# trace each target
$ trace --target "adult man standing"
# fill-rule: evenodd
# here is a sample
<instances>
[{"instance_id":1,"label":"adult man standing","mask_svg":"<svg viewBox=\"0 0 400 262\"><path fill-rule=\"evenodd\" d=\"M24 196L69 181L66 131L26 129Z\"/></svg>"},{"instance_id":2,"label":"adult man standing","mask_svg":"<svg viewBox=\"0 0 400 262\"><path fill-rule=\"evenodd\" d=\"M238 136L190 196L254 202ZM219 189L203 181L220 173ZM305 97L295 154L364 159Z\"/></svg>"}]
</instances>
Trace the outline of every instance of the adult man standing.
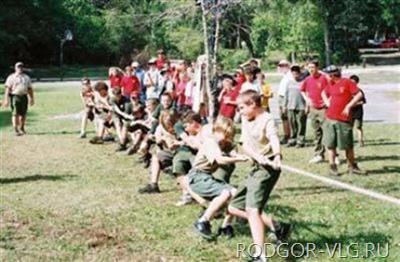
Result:
<instances>
[{"instance_id":1,"label":"adult man standing","mask_svg":"<svg viewBox=\"0 0 400 262\"><path fill-rule=\"evenodd\" d=\"M325 69L328 74L328 84L322 93L322 97L325 103L328 107L325 114L326 120L324 124L324 129L323 144L327 147L330 167L329 174L332 175L339 176L340 174L335 163L336 153L336 149L345 150L347 160L350 174L366 175L366 172L360 169L356 163L353 145L353 134L351 122L351 110L362 98L362 94L354 82L353 83L350 79L342 78L340 69L333 65Z\"/></svg>"},{"instance_id":2,"label":"adult man standing","mask_svg":"<svg viewBox=\"0 0 400 262\"><path fill-rule=\"evenodd\" d=\"M288 82L291 79L290 64L287 60L281 60L278 65L278 72L279 72L284 75L283 76L282 80L280 82L278 90L278 100L280 112L280 116L282 123L283 127L284 137L281 141L281 144L287 144L290 137L290 129L288 119L288 114L287 109L284 108L285 97L287 90Z\"/></svg>"},{"instance_id":3,"label":"adult man standing","mask_svg":"<svg viewBox=\"0 0 400 262\"><path fill-rule=\"evenodd\" d=\"M151 98L158 98L159 96L159 84L161 77L159 71L156 66L156 60L155 58L151 58L148 63L149 68L144 77L144 84L146 88L146 96L148 99Z\"/></svg>"},{"instance_id":4,"label":"adult man standing","mask_svg":"<svg viewBox=\"0 0 400 262\"><path fill-rule=\"evenodd\" d=\"M144 85L144 79L145 73L143 69L142 69L137 61L133 61L131 64L131 66L133 70L132 74L136 76L139 80L140 84L140 102L143 104L145 104L146 98L146 89Z\"/></svg>"},{"instance_id":5,"label":"adult man standing","mask_svg":"<svg viewBox=\"0 0 400 262\"><path fill-rule=\"evenodd\" d=\"M34 106L34 96L32 87L30 77L23 72L23 63L18 61L15 65L15 71L13 74L9 75L5 83L4 107L7 107L10 103L12 114L12 122L16 135L19 136L26 134L25 129L26 116L28 107L28 99L30 106Z\"/></svg>"},{"instance_id":6,"label":"adult man standing","mask_svg":"<svg viewBox=\"0 0 400 262\"><path fill-rule=\"evenodd\" d=\"M306 78L301 86L301 91L307 105L306 112L309 113L309 117L311 120L311 124L314 131L314 154L313 158L308 163L318 163L324 161L324 155L325 149L322 143L323 132L322 125L325 119L326 106L323 100L321 95L323 90L327 87L328 83L327 79L319 70L319 62L315 60L308 63L308 68L310 75Z\"/></svg>"}]
</instances>

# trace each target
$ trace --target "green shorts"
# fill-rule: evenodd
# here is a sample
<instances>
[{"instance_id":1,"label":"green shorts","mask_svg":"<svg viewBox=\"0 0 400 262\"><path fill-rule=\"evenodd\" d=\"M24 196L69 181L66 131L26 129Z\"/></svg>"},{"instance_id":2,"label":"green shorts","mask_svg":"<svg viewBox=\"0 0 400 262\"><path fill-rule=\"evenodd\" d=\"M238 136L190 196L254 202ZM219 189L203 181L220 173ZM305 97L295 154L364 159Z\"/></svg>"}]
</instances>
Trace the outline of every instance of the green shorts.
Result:
<instances>
[{"instance_id":1,"label":"green shorts","mask_svg":"<svg viewBox=\"0 0 400 262\"><path fill-rule=\"evenodd\" d=\"M176 154L174 156L172 162L172 169L173 173L175 176L180 175L187 175L192 167L193 160L194 162L195 155L192 151L188 150L178 150Z\"/></svg>"},{"instance_id":2,"label":"green shorts","mask_svg":"<svg viewBox=\"0 0 400 262\"><path fill-rule=\"evenodd\" d=\"M349 123L326 119L328 120L324 122L323 133L323 144L329 149L333 149L338 148L341 150L345 150L353 148L353 134L352 125Z\"/></svg>"},{"instance_id":3,"label":"green shorts","mask_svg":"<svg viewBox=\"0 0 400 262\"><path fill-rule=\"evenodd\" d=\"M202 197L210 200L218 196L225 190L231 190L233 187L226 183L221 181L216 180L211 174L195 169L193 169L189 172L188 177L189 187L197 194Z\"/></svg>"},{"instance_id":4,"label":"green shorts","mask_svg":"<svg viewBox=\"0 0 400 262\"><path fill-rule=\"evenodd\" d=\"M162 170L172 165L173 157L174 157L174 153L170 151L164 150L159 150L156 154L156 156L160 164Z\"/></svg>"},{"instance_id":5,"label":"green shorts","mask_svg":"<svg viewBox=\"0 0 400 262\"><path fill-rule=\"evenodd\" d=\"M362 118L356 118L352 119L352 126L358 129L362 129L363 123L363 122Z\"/></svg>"},{"instance_id":6,"label":"green shorts","mask_svg":"<svg viewBox=\"0 0 400 262\"><path fill-rule=\"evenodd\" d=\"M28 96L26 95L12 95L10 96L11 104L10 102L11 107L12 115L17 115L24 116L27 114L28 106Z\"/></svg>"},{"instance_id":7,"label":"green shorts","mask_svg":"<svg viewBox=\"0 0 400 262\"><path fill-rule=\"evenodd\" d=\"M237 191L230 204L230 206L238 209L245 210L245 208L255 208L260 210L263 210L269 198L271 192L279 178L280 174L280 170L275 170L269 166L264 167L259 165L255 165L247 179L240 185Z\"/></svg>"},{"instance_id":8,"label":"green shorts","mask_svg":"<svg viewBox=\"0 0 400 262\"><path fill-rule=\"evenodd\" d=\"M235 168L235 164L226 164L228 165L223 165L218 168L213 174L214 178L218 180L229 184L230 182L230 178Z\"/></svg>"}]
</instances>

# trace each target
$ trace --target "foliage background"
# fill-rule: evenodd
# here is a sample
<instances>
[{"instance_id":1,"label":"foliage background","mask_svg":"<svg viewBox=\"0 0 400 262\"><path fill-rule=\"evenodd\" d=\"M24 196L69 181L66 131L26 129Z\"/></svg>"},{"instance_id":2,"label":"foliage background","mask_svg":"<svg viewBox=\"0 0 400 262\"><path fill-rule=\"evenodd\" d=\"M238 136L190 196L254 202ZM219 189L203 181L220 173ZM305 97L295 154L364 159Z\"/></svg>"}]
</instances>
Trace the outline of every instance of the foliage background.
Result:
<instances>
[{"instance_id":1,"label":"foliage background","mask_svg":"<svg viewBox=\"0 0 400 262\"><path fill-rule=\"evenodd\" d=\"M31 65L58 65L60 37L67 28L71 29L74 35L74 40L65 44L65 60L67 64L106 65L117 64L121 66L143 50L148 53L152 53L159 48L164 48L171 57L193 59L202 52L203 36L201 25L201 12L194 0L176 0L172 1L160 0L34 0L30 1L16 0L4 0L0 6L0 66L3 71L18 60L22 60ZM293 56L299 60L317 56L324 62L324 26L326 22L330 38L333 62L343 64L359 62L357 47L365 45L367 39L379 35L399 35L400 21L400 0L247 0L230 7L223 17L221 27L221 54L222 64L229 67L234 67L237 59L251 56L263 58L267 65L278 59Z\"/></svg>"}]
</instances>

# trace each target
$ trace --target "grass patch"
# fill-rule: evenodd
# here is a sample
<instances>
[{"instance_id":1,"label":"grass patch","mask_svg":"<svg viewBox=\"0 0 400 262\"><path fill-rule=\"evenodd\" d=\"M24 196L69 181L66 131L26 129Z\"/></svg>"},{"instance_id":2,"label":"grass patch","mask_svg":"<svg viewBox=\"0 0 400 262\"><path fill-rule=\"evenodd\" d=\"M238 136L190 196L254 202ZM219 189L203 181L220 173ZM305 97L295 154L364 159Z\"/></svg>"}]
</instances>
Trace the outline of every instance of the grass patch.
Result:
<instances>
[{"instance_id":1,"label":"grass patch","mask_svg":"<svg viewBox=\"0 0 400 262\"><path fill-rule=\"evenodd\" d=\"M36 105L29 111L28 136L14 138L11 126L7 124L1 126L0 227L0 247L3 259L8 261L27 260L92 260L101 261L114 260L139 261L235 261L237 243L251 243L248 225L235 224L237 236L229 241L221 239L211 243L202 240L193 234L191 227L201 209L195 205L179 208L173 205L180 195L172 179L162 174L160 187L163 192L159 195L139 195L136 190L148 180L147 171L136 163L137 157L128 157L114 152L115 144L95 146L77 138L80 123L76 120L52 120L55 115L76 113L81 110L78 88L73 87L49 88L38 85L36 91ZM315 243L317 250L325 250L309 261L325 261L329 259L325 245L359 243L360 254L368 243L389 244L389 258L383 259L368 257L367 261L400 261L400 213L398 207L334 188L300 176L283 172L269 203L268 210L281 220L292 222L295 226L291 242ZM361 167L371 172L367 177L345 176L339 180L400 198L400 171L399 162L400 148L399 125L365 124L366 147L356 149L357 158ZM312 155L312 146L301 149L283 149L285 163L315 173L326 175L327 163L311 166L307 163ZM237 185L251 169L246 165L239 165L233 176L233 184ZM212 223L214 231L222 221L217 220ZM271 261L283 261L287 260L276 256ZM0 111L2 122L8 112ZM346 172L346 165L341 165L339 171ZM336 255L333 261L344 261ZM308 142L312 132L308 132Z\"/></svg>"}]
</instances>

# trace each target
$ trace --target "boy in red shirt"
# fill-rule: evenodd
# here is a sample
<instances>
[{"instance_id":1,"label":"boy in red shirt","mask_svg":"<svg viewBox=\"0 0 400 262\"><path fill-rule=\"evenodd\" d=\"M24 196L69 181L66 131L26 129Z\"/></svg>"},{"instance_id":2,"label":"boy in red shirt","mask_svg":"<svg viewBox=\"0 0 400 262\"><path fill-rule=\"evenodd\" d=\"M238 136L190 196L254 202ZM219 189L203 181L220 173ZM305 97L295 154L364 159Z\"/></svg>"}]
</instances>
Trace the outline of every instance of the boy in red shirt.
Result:
<instances>
[{"instance_id":1,"label":"boy in red shirt","mask_svg":"<svg viewBox=\"0 0 400 262\"><path fill-rule=\"evenodd\" d=\"M132 75L133 70L131 66L127 66L125 69L125 75L123 76L121 81L122 93L126 98L130 99L132 92L134 96L138 96L139 98L140 92L140 83L138 78L134 75Z\"/></svg>"},{"instance_id":2,"label":"boy in red shirt","mask_svg":"<svg viewBox=\"0 0 400 262\"><path fill-rule=\"evenodd\" d=\"M219 96L218 100L220 104L219 114L225 117L232 119L234 119L236 111L237 105L237 101L236 103L237 98L239 95L239 90L235 87L237 83L236 82L232 76L226 74L222 76L223 80L222 81L222 90Z\"/></svg>"},{"instance_id":3,"label":"boy in red shirt","mask_svg":"<svg viewBox=\"0 0 400 262\"><path fill-rule=\"evenodd\" d=\"M322 98L327 106L326 115L325 113L326 119L324 126L323 144L327 147L330 167L329 174L332 175L339 176L340 174L335 163L336 153L336 149L345 150L349 168L349 174L365 175L367 173L360 169L356 163L353 145L353 134L351 122L351 110L362 97L362 94L354 82L348 79L343 78L342 79L340 69L333 65L325 69L328 74L328 79L329 83L322 93Z\"/></svg>"},{"instance_id":4,"label":"boy in red shirt","mask_svg":"<svg viewBox=\"0 0 400 262\"><path fill-rule=\"evenodd\" d=\"M319 62L315 60L308 63L308 68L310 75L305 79L300 88L303 96L306 102L306 113L309 113L309 117L311 120L311 124L314 131L314 143L315 145L313 158L308 163L318 163L324 161L324 155L325 149L322 143L323 131L322 126L325 119L325 113L326 107L321 95L323 90L327 87L328 83L326 76L322 74L319 70Z\"/></svg>"},{"instance_id":5,"label":"boy in red shirt","mask_svg":"<svg viewBox=\"0 0 400 262\"><path fill-rule=\"evenodd\" d=\"M110 67L109 70L109 79L111 88L113 89L117 87L121 87L121 81L123 77L123 72L120 68L116 67Z\"/></svg>"}]
</instances>

